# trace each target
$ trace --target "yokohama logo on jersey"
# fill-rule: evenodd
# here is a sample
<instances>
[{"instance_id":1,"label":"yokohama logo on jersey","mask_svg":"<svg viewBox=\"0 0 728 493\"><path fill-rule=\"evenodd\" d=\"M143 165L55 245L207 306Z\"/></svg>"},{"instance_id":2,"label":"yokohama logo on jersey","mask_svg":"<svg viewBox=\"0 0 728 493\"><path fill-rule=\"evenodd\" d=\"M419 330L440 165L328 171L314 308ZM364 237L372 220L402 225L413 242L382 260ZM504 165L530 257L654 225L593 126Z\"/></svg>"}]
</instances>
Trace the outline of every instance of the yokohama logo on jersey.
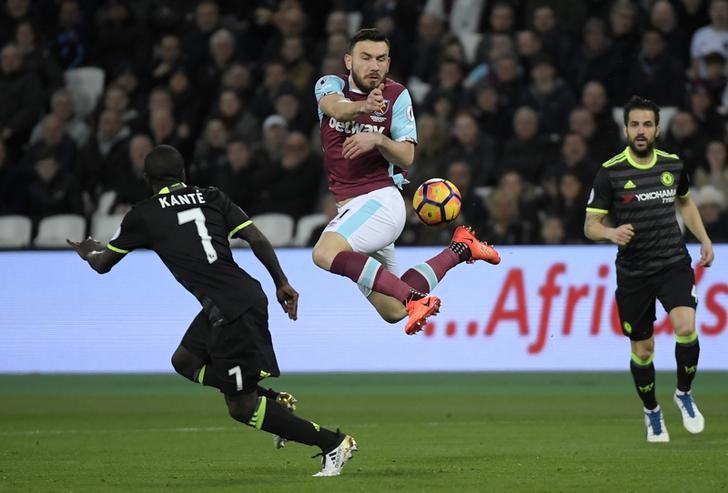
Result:
<instances>
[{"instance_id":1,"label":"yokohama logo on jersey","mask_svg":"<svg viewBox=\"0 0 728 493\"><path fill-rule=\"evenodd\" d=\"M637 199L638 202L649 201L658 199L662 199L662 203L673 203L675 199L676 193L676 189L672 188L673 189L668 189L649 192L635 194L628 197L633 197ZM626 204L632 200L625 200Z\"/></svg>"},{"instance_id":2,"label":"yokohama logo on jersey","mask_svg":"<svg viewBox=\"0 0 728 493\"><path fill-rule=\"evenodd\" d=\"M665 190L661 190L649 192L634 194L638 201L653 200L659 198L670 198L676 195L676 189L667 189Z\"/></svg>"}]
</instances>

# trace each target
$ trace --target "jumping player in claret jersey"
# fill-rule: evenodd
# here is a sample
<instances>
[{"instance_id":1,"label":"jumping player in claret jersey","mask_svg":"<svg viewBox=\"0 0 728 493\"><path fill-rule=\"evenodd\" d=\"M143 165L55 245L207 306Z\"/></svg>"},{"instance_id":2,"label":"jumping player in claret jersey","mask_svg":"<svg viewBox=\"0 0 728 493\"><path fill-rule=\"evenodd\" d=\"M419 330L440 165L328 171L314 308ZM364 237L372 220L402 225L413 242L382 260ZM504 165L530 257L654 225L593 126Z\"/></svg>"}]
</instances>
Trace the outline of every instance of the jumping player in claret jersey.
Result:
<instances>
[{"instance_id":1,"label":"jumping player in claret jersey","mask_svg":"<svg viewBox=\"0 0 728 493\"><path fill-rule=\"evenodd\" d=\"M426 318L438 312L441 300L430 293L450 268L462 262L481 260L494 264L500 263L500 257L494 248L479 240L469 228L460 225L455 231L450 245L430 260L407 270L400 279L396 274L397 269L394 244L405 226L406 210L400 187L406 182L406 170L413 162L417 140L415 119L410 94L405 87L387 77L390 61L388 39L376 29L362 29L352 38L344 62L350 74L322 76L315 84L315 94L318 102L321 137L330 190L337 201L338 215L328 224L313 250L313 259L316 265L330 272L347 277L356 282L384 320L393 324L409 316L405 329L406 334L413 334L423 329Z\"/></svg>"}]
</instances>

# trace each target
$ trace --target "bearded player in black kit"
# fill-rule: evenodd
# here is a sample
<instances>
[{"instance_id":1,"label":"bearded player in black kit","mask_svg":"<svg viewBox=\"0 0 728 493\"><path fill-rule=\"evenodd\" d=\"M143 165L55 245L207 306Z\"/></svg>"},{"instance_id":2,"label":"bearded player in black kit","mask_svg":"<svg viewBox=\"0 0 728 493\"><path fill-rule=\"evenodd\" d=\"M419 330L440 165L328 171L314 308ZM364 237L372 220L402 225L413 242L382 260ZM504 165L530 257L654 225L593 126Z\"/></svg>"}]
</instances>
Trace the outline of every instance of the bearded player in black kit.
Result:
<instances>
[{"instance_id":1,"label":"bearded player in black kit","mask_svg":"<svg viewBox=\"0 0 728 493\"><path fill-rule=\"evenodd\" d=\"M193 294L202 305L202 309L192 322L171 360L176 372L195 382L218 388L223 394L231 417L242 423L292 441L320 447L323 467L315 476L337 476L358 446L351 436L329 430L292 414L286 404L291 404L290 395L261 388L257 383L265 377L276 377L280 374L268 327L267 299L259 283L238 266L233 259L228 238L237 237L248 242L254 255L266 268L275 283L277 300L292 321L297 319L298 293L290 286L270 243L245 213L217 188L200 188L186 185L183 158L174 147L163 145L155 148L145 157L145 174L154 192L153 196L138 203L125 216L118 231L105 247L92 238L70 244L97 273L106 273L128 253L138 247L154 250L180 284Z\"/></svg>"},{"instance_id":2,"label":"bearded player in black kit","mask_svg":"<svg viewBox=\"0 0 728 493\"><path fill-rule=\"evenodd\" d=\"M667 312L674 327L676 343L677 386L673 399L681 413L684 426L689 433L701 433L704 428L704 418L694 401L691 390L699 359L699 344L695 324L697 298L691 260L675 215L675 204L687 227L701 243L699 265L707 267L713 262L714 252L696 206L689 195L689 176L681 159L676 155L658 150L654 147L659 131L659 107L652 101L635 96L624 107L624 131L629 145L625 150L603 164L597 175L587 204L584 234L593 241L608 240L619 246L616 263L617 277L616 298L623 332L631 341L631 371L638 394L643 402L647 442L669 442L669 437L662 411L655 397L654 338L655 303L658 299ZM604 221L610 211L616 227L605 226Z\"/></svg>"}]
</instances>

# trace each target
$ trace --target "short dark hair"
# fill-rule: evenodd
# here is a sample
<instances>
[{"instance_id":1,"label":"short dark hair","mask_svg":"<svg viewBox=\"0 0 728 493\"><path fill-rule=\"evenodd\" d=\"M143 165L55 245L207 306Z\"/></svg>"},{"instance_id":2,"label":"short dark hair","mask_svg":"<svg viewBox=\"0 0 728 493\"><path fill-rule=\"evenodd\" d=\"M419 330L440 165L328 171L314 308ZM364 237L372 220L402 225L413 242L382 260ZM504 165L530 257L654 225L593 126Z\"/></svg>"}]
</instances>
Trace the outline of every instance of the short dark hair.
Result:
<instances>
[{"instance_id":1,"label":"short dark hair","mask_svg":"<svg viewBox=\"0 0 728 493\"><path fill-rule=\"evenodd\" d=\"M438 66L449 65L454 65L463 73L464 69L463 63L455 58L451 57L444 57L439 61Z\"/></svg>"},{"instance_id":2,"label":"short dark hair","mask_svg":"<svg viewBox=\"0 0 728 493\"><path fill-rule=\"evenodd\" d=\"M384 33L379 30L375 28L369 28L365 29L361 29L350 39L348 52L351 53L358 42L364 41L385 42L389 49L390 44L388 39Z\"/></svg>"},{"instance_id":3,"label":"short dark hair","mask_svg":"<svg viewBox=\"0 0 728 493\"><path fill-rule=\"evenodd\" d=\"M629 120L629 113L634 109L653 111L655 118L655 126L659 125L660 115L660 109L658 105L651 100L634 95L626 104L625 103L623 117L625 126L628 126Z\"/></svg>"},{"instance_id":4,"label":"short dark hair","mask_svg":"<svg viewBox=\"0 0 728 493\"><path fill-rule=\"evenodd\" d=\"M167 145L161 145L156 147L145 156L144 163L144 169L147 176L150 180L154 180L158 182L171 181L181 181L184 177L184 160L180 153L174 147Z\"/></svg>"}]
</instances>

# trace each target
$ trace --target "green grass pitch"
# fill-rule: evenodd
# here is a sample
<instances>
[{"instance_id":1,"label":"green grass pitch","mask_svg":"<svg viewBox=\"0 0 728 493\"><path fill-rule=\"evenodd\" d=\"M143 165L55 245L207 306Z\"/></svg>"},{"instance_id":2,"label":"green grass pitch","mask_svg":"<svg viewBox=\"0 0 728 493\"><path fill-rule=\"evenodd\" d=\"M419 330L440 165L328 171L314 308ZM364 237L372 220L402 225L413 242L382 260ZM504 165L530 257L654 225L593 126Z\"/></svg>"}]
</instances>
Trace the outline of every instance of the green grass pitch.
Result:
<instances>
[{"instance_id":1,"label":"green grass pitch","mask_svg":"<svg viewBox=\"0 0 728 493\"><path fill-rule=\"evenodd\" d=\"M341 374L292 375L267 382L276 388L290 391L300 399L299 413L325 426L340 427L357 438L360 450L338 478L311 478L319 464L313 448L292 444L282 450L273 450L271 436L235 423L226 414L222 398L214 389L202 388L173 375L0 375L0 491L55 492L75 491L276 492L340 491L385 492L555 492L559 491L598 492L707 492L728 491L728 373L699 373L694 393L706 419L706 432L692 437L682 427L678 412L671 399L675 378L673 374L658 374L658 393L672 441L668 444L645 443L640 406L627 371L620 373Z\"/></svg>"}]
</instances>

